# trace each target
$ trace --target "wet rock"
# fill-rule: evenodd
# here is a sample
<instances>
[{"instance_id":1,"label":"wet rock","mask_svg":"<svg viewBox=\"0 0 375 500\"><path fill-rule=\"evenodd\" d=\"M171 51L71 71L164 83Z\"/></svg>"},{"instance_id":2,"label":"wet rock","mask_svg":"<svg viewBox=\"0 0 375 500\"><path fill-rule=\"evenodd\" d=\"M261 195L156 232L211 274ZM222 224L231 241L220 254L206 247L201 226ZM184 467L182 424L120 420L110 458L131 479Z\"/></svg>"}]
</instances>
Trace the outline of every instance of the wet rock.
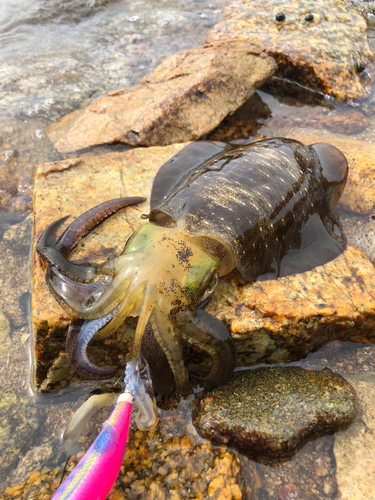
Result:
<instances>
[{"instance_id":1,"label":"wet rock","mask_svg":"<svg viewBox=\"0 0 375 500\"><path fill-rule=\"evenodd\" d=\"M267 124L270 128L274 129L286 127L310 127L318 129L326 129L339 134L345 134L350 135L362 132L367 127L369 126L369 121L363 114L358 111L351 111L341 112L334 110L333 112L317 113L307 116L297 114L288 116L278 116L274 118Z\"/></svg>"},{"instance_id":2,"label":"wet rock","mask_svg":"<svg viewBox=\"0 0 375 500\"><path fill-rule=\"evenodd\" d=\"M17 477L26 478L27 474L35 469L45 467L48 462L53 456L55 451L53 447L50 443L44 443L41 445L35 446L28 450L22 457L16 469L13 474Z\"/></svg>"},{"instance_id":3,"label":"wet rock","mask_svg":"<svg viewBox=\"0 0 375 500\"><path fill-rule=\"evenodd\" d=\"M281 500L321 500L321 497L310 491L298 489L294 484L289 484L277 490L278 499Z\"/></svg>"},{"instance_id":4,"label":"wet rock","mask_svg":"<svg viewBox=\"0 0 375 500\"><path fill-rule=\"evenodd\" d=\"M327 367L336 372L346 377L347 374L370 371L375 370L375 345L368 345L354 344L336 341L329 344L315 353L309 355L305 360L301 360L299 366L308 369L321 369Z\"/></svg>"},{"instance_id":5,"label":"wet rock","mask_svg":"<svg viewBox=\"0 0 375 500\"><path fill-rule=\"evenodd\" d=\"M16 213L9 212L11 213L5 213L1 215L0 216L0 239L4 237L4 233L5 233L13 226L11 225L16 225L22 221L23 217L18 216Z\"/></svg>"},{"instance_id":6,"label":"wet rock","mask_svg":"<svg viewBox=\"0 0 375 500\"><path fill-rule=\"evenodd\" d=\"M31 214L26 218L17 224L12 225L9 229L7 229L3 236L4 241L11 245L19 250L25 248L29 249L31 242L32 218Z\"/></svg>"},{"instance_id":7,"label":"wet rock","mask_svg":"<svg viewBox=\"0 0 375 500\"><path fill-rule=\"evenodd\" d=\"M312 3L307 0L267 0L260 3L255 0L232 0L225 8L219 21L208 34L207 39L209 43L219 40L253 37L258 37L265 47L267 52L274 57L279 66L278 76L282 76L336 97L341 100L356 99L366 94L366 86L370 83L369 79L364 77L360 69L367 67L374 59L367 40L367 23L355 8L343 0L319 0ZM285 19L279 22L275 17L276 12L283 12ZM313 13L313 20L307 21L305 16L309 13Z\"/></svg>"},{"instance_id":8,"label":"wet rock","mask_svg":"<svg viewBox=\"0 0 375 500\"><path fill-rule=\"evenodd\" d=\"M359 408L358 417L352 426L344 433L340 433L335 436L334 453L337 471L338 498L345 500L358 500L374 498L375 471L374 465L375 461L375 398L374 394L375 372L364 372L346 376L354 388L358 396Z\"/></svg>"},{"instance_id":9,"label":"wet rock","mask_svg":"<svg viewBox=\"0 0 375 500\"><path fill-rule=\"evenodd\" d=\"M349 247L338 258L311 271L270 281L261 281L244 285L236 272L222 278L207 311L215 315L226 324L236 341L239 366L246 366L263 362L271 363L294 361L336 339L364 343L375 342L375 310L374 305L375 289L374 266L359 250ZM78 215L102 201L126 195L143 195L149 199L153 177L164 162L184 146L174 145L162 148L135 149L121 153L56 162L39 166L35 178L34 207L34 245L45 227L54 220L67 214L72 215L63 228ZM71 319L50 294L44 279L45 262L33 254L33 279L32 316L35 344L35 367L36 385L46 391L58 388L58 379L49 370L59 369L61 374L66 373L59 363L52 363L64 349L66 332ZM105 260L109 255L121 251L128 237L142 222L139 215L150 212L147 201L114 216L81 242L71 258L75 260L82 259L95 263ZM126 353L134 331L134 321L130 317L112 338L90 345L89 358L103 366L116 366ZM54 381L53 386L43 382L47 378ZM61 387L66 387L66 380L61 380Z\"/></svg>"},{"instance_id":10,"label":"wet rock","mask_svg":"<svg viewBox=\"0 0 375 500\"><path fill-rule=\"evenodd\" d=\"M28 401L26 397L20 391L7 390L0 397L0 420L1 424L0 431L0 480L4 480L8 469L22 458L22 452L32 443L34 435L39 426L40 416L36 407Z\"/></svg>"},{"instance_id":11,"label":"wet rock","mask_svg":"<svg viewBox=\"0 0 375 500\"><path fill-rule=\"evenodd\" d=\"M287 368L261 368L249 371L236 373L228 383L210 392L207 396L200 400L194 415L194 424L201 435L217 444L224 444L235 447L260 462L271 462L288 459L298 451L306 442L315 438L349 426L356 416L357 404L354 389L341 376L326 369L319 371L307 371L297 367ZM316 469L323 475L323 464L318 464Z\"/></svg>"},{"instance_id":12,"label":"wet rock","mask_svg":"<svg viewBox=\"0 0 375 500\"><path fill-rule=\"evenodd\" d=\"M211 131L229 114L233 112L245 102L276 70L276 65L272 58L265 55L262 44L251 40L234 40L206 45L197 49L185 51L167 58L150 75L143 78L140 85L132 88L110 92L87 107L69 114L56 123L50 126L47 132L59 152L70 152L100 144L123 143L135 146L163 145L199 139Z\"/></svg>"},{"instance_id":13,"label":"wet rock","mask_svg":"<svg viewBox=\"0 0 375 500\"><path fill-rule=\"evenodd\" d=\"M263 362L270 363L288 362L303 358L307 354L318 349L327 343L336 339L364 343L373 343L375 338L373 331L375 319L374 305L375 285L373 266L369 260L358 250L348 247L338 258L307 272L268 281L259 281L252 284L241 285L241 280L233 273L220 281L214 297L206 310L225 323L236 341L239 366L248 366Z\"/></svg>"},{"instance_id":14,"label":"wet rock","mask_svg":"<svg viewBox=\"0 0 375 500\"><path fill-rule=\"evenodd\" d=\"M10 325L9 321L2 311L0 311L0 359L1 359L7 356L11 347L12 343L10 336Z\"/></svg>"},{"instance_id":15,"label":"wet rock","mask_svg":"<svg viewBox=\"0 0 375 500\"><path fill-rule=\"evenodd\" d=\"M232 114L228 115L207 137L208 141L216 141L231 142L238 139L248 138L255 135L258 129L264 126L263 120L269 118L271 115L271 111L266 103L264 103L259 95L256 93Z\"/></svg>"},{"instance_id":16,"label":"wet rock","mask_svg":"<svg viewBox=\"0 0 375 500\"><path fill-rule=\"evenodd\" d=\"M280 464L276 467L271 467L264 464L257 464L258 483L259 485L255 497L257 499L298 500L337 500L337 489L335 471L335 462L333 456L334 435L329 435L315 440L304 445L302 449L287 462ZM316 475L314 468L314 464L321 461L327 463L326 475Z\"/></svg>"}]
</instances>

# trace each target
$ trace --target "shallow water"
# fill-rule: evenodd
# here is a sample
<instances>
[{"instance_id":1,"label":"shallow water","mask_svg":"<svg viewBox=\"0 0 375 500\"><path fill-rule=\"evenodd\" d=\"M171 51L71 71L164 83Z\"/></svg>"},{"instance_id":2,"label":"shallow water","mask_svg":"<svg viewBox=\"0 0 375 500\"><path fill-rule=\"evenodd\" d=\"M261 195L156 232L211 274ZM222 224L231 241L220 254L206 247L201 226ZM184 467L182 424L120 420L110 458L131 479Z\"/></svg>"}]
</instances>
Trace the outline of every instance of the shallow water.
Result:
<instances>
[{"instance_id":1,"label":"shallow water","mask_svg":"<svg viewBox=\"0 0 375 500\"><path fill-rule=\"evenodd\" d=\"M39 427L35 433L21 428L16 418L11 424L9 448L19 449L19 457L0 476L2 492L6 486L23 481L29 472L51 469L59 465L61 471L64 457L59 438L71 415L94 385L83 382L80 390L43 398L31 393L29 381L32 346L29 322L29 279L28 260L31 220L26 220L21 230L12 233L12 224L26 218L31 212L33 164L62 159L44 133L48 125L67 113L88 104L105 92L138 84L141 78L152 71L167 55L202 45L208 30L212 27L225 4L224 0L210 2L178 0L153 1L79 0L13 0L0 2L0 80L1 90L0 113L0 231L6 237L1 243L0 283L2 287L0 307L10 325L11 348L0 351L0 376L2 392L16 389L26 396L24 409L31 421L37 418ZM319 105L306 105L299 99L278 94L275 85L257 92L257 113L246 113L246 126L226 130L227 138L243 142L254 136L288 136L303 126L303 133L318 133L328 138L336 133L321 127L317 115L334 116L358 110L368 119L368 126L346 132L359 140L375 142L375 93L360 103L340 104L331 99L321 100ZM301 490L316 490L317 498L337 498L337 490L334 478L334 459L332 455L332 438L328 437L309 444L288 464L276 469L258 465L256 471L257 494L246 486L254 483L254 470L251 461L234 451L232 456L240 463L244 498L271 499L293 498L285 485L293 483ZM335 343L300 364L307 367L329 366L340 373L374 370L375 366L375 353L372 347L339 343ZM206 445L191 426L189 402L181 402L177 410L162 412L163 436L151 436L155 440L166 439L169 460L179 461L173 453L173 439L186 434L188 441L187 449L199 455L198 448ZM346 231L356 232L369 218L343 213ZM313 461L323 451L331 459L327 474L313 472ZM101 413L90 428L84 446L91 440L103 417ZM373 24L375 17L369 10L368 2L357 2ZM375 48L375 30L370 35L373 52ZM95 148L95 155L114 148ZM2 414L2 427L10 427L5 418ZM167 461L160 466L169 470ZM144 498L142 490L135 498ZM156 493L146 498L159 498ZM159 472L160 479L168 476ZM30 498L41 496L36 492ZM202 466L197 458L196 467Z\"/></svg>"}]
</instances>

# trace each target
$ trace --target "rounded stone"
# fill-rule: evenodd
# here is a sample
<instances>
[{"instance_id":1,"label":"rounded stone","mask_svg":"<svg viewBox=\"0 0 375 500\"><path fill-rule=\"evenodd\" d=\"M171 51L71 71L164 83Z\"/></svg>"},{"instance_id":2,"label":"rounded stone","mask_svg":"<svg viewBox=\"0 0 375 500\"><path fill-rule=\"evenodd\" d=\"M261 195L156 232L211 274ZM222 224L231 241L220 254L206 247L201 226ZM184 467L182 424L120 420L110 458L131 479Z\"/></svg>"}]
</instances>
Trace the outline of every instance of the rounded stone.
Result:
<instances>
[{"instance_id":1,"label":"rounded stone","mask_svg":"<svg viewBox=\"0 0 375 500\"><path fill-rule=\"evenodd\" d=\"M353 388L344 378L326 368L320 371L311 371L296 367L281 367L277 368L261 368L253 370L237 372L226 385L216 388L198 402L193 412L194 424L201 435L217 444L224 444L235 447L256 460L266 463L280 462L290 458L308 441L347 427L353 422L358 410L356 396Z\"/></svg>"},{"instance_id":2,"label":"rounded stone","mask_svg":"<svg viewBox=\"0 0 375 500\"><path fill-rule=\"evenodd\" d=\"M305 21L310 22L312 22L314 19L314 17L312 13L308 13L305 17Z\"/></svg>"},{"instance_id":3,"label":"rounded stone","mask_svg":"<svg viewBox=\"0 0 375 500\"><path fill-rule=\"evenodd\" d=\"M280 12L276 14L276 21L281 22L285 20L285 14L282 12Z\"/></svg>"}]
</instances>

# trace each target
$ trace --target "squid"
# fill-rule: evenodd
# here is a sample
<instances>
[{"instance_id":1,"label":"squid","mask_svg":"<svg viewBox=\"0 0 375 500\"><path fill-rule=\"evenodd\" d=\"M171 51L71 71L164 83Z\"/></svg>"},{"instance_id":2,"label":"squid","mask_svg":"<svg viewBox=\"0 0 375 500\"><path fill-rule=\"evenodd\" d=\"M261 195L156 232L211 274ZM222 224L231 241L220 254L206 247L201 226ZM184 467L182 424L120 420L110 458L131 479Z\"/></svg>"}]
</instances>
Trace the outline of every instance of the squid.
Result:
<instances>
[{"instance_id":1,"label":"squid","mask_svg":"<svg viewBox=\"0 0 375 500\"><path fill-rule=\"evenodd\" d=\"M334 258L344 250L346 241L336 207L347 180L348 166L344 155L335 147L321 142L308 146L290 139L274 138L255 142L245 146L232 146L217 142L201 142L188 145L161 167L155 178L151 196L151 212L143 217L145 221L134 234L129 237L121 254L96 266L82 265L69 261L69 255L83 237L111 214L132 204L142 203L145 199L140 197L121 198L102 203L79 217L57 238L57 232L67 217L55 221L46 228L38 241L36 251L47 262L46 281L55 298L76 321L68 332L67 353L77 372L83 376L95 378L108 378L116 371L95 366L87 356L86 349L90 341L104 339L113 334L129 315L138 317L134 338L126 362L133 361L140 351L149 364L153 383L157 392L165 393L174 389L185 396L191 393L191 378L207 389L227 382L236 366L237 357L235 344L226 326L201 307L214 291L220 277L236 269L245 282L274 278L308 270ZM209 371L189 373L184 357L186 346L209 355L211 363Z\"/></svg>"}]
</instances>

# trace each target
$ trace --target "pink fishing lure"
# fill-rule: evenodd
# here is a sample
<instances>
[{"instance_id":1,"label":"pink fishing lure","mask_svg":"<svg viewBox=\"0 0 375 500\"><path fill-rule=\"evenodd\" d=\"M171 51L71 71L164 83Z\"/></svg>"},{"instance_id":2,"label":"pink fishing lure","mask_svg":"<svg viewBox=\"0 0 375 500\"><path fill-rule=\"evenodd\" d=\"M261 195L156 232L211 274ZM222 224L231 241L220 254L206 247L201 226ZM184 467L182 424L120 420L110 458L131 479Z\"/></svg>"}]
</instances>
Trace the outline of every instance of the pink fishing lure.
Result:
<instances>
[{"instance_id":1,"label":"pink fishing lure","mask_svg":"<svg viewBox=\"0 0 375 500\"><path fill-rule=\"evenodd\" d=\"M56 491L51 500L105 500L119 473L125 450L127 441L133 402L133 397L130 393L125 393L120 395L117 403L110 417L104 424L102 430L94 442L76 467Z\"/></svg>"}]
</instances>

